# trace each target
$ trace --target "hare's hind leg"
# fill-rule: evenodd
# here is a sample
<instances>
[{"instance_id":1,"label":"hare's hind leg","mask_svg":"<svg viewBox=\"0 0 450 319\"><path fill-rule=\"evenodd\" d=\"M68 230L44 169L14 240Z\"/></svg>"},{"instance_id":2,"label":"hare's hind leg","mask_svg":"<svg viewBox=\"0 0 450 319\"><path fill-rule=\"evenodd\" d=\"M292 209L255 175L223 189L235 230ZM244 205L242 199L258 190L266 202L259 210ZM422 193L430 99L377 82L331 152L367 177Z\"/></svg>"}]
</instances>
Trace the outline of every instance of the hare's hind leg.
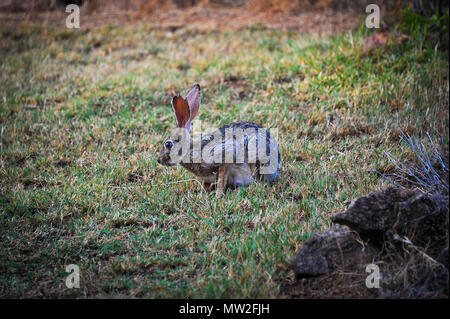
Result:
<instances>
[{"instance_id":1,"label":"hare's hind leg","mask_svg":"<svg viewBox=\"0 0 450 319\"><path fill-rule=\"evenodd\" d=\"M217 184L216 197L223 195L226 187L229 171L229 164L224 164L219 167L218 174Z\"/></svg>"}]
</instances>

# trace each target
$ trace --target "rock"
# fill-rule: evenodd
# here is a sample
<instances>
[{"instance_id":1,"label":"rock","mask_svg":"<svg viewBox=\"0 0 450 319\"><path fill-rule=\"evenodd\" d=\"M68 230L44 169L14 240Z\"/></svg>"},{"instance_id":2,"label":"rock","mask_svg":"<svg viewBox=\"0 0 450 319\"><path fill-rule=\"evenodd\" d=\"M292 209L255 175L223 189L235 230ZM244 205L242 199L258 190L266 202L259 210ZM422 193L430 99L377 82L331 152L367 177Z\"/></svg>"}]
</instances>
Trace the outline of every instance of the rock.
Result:
<instances>
[{"instance_id":1,"label":"rock","mask_svg":"<svg viewBox=\"0 0 450 319\"><path fill-rule=\"evenodd\" d=\"M370 263L377 250L370 244L362 242L358 235L346 227L338 225L325 232L315 233L307 240L299 250L293 262L293 268L297 278L323 275L339 268L347 270L354 270L360 265Z\"/></svg>"},{"instance_id":2,"label":"rock","mask_svg":"<svg viewBox=\"0 0 450 319\"><path fill-rule=\"evenodd\" d=\"M426 248L428 254L435 258L438 256L446 244L446 235L448 231L448 196L444 196L437 194L432 195L426 194L416 190L411 190L394 187L390 187L384 190L372 192L367 195L354 200L346 211L337 213L331 216L332 221L338 224L345 225L356 231L363 237L369 235L373 235L380 238L387 234L396 234L402 237L406 237L419 247Z\"/></svg>"},{"instance_id":3,"label":"rock","mask_svg":"<svg viewBox=\"0 0 450 319\"><path fill-rule=\"evenodd\" d=\"M331 216L332 221L339 224L346 225L360 233L365 234L378 234L401 227L408 223L422 219L432 215L437 212L438 206L434 200L429 196L418 191L403 189L395 187L390 187L384 190L372 192L365 196L360 197L352 201L349 207L346 211L337 213Z\"/></svg>"}]
</instances>

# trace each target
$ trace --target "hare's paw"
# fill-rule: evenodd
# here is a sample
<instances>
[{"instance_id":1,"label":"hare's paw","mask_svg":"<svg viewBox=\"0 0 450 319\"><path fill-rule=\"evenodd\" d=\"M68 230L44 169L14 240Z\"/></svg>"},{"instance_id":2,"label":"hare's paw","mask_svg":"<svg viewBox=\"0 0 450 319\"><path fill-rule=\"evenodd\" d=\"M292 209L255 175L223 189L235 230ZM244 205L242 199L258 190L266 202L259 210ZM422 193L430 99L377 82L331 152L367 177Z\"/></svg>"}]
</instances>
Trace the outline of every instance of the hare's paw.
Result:
<instances>
[{"instance_id":1,"label":"hare's paw","mask_svg":"<svg viewBox=\"0 0 450 319\"><path fill-rule=\"evenodd\" d=\"M223 189L219 189L219 187L216 191L216 198L220 198L220 197L224 196L224 191Z\"/></svg>"},{"instance_id":2,"label":"hare's paw","mask_svg":"<svg viewBox=\"0 0 450 319\"><path fill-rule=\"evenodd\" d=\"M210 183L205 181L202 181L202 187L208 192L212 191L214 188L214 183Z\"/></svg>"}]
</instances>

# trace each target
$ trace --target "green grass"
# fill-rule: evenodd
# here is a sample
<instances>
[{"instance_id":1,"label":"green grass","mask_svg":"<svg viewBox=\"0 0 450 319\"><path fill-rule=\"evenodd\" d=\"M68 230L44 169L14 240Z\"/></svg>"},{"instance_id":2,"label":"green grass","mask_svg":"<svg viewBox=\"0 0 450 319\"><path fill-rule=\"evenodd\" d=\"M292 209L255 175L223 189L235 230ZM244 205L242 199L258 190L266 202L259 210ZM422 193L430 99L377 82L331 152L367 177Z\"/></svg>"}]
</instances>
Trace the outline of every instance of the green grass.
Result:
<instances>
[{"instance_id":1,"label":"green grass","mask_svg":"<svg viewBox=\"0 0 450 319\"><path fill-rule=\"evenodd\" d=\"M384 150L401 160L412 158L410 150L399 143L400 130L422 137L426 131L440 132L448 144L448 56L414 41L365 51L362 45L366 30L322 38L309 37L292 31L276 31L253 28L230 31L179 29L175 33L143 24L123 27L106 26L85 31L36 26L1 27L0 58L0 139L0 297L148 297L153 298L284 297L282 286L293 279L290 263L300 245L313 233L330 227L330 213L346 208L352 198L387 185L373 170L386 171L390 164ZM158 165L155 156L164 138L175 125L170 105L173 93L185 93L196 81L202 85L203 101L198 119L204 127L214 127L238 120L248 120L278 129L283 168L274 183L254 183L248 188L228 192L220 200L202 190L196 178L180 167L168 168ZM81 267L81 289L65 288L65 266L72 263Z\"/></svg>"}]
</instances>

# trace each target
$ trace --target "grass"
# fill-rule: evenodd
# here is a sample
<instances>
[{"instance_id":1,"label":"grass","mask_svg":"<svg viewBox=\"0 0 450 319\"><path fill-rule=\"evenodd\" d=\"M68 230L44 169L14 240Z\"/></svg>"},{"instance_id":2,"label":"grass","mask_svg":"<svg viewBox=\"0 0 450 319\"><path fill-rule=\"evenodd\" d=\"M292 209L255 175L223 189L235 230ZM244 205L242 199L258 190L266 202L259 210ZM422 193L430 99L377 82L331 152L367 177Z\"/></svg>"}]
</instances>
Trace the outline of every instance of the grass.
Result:
<instances>
[{"instance_id":1,"label":"grass","mask_svg":"<svg viewBox=\"0 0 450 319\"><path fill-rule=\"evenodd\" d=\"M448 175L449 171L448 164L448 149L447 144L442 145L435 143L429 133L427 133L428 139L425 144L421 143L414 137L404 134L401 136L401 140L408 145L414 153L416 157L415 161L411 163L399 163L387 153L385 154L390 160L395 168L396 172L388 175L411 187L412 184L423 192L436 193L444 195L448 195L449 190L448 183ZM387 176L380 174L385 178L395 185L401 187L403 186L397 184Z\"/></svg>"},{"instance_id":2,"label":"grass","mask_svg":"<svg viewBox=\"0 0 450 319\"><path fill-rule=\"evenodd\" d=\"M370 31L362 29L324 38L306 36L295 32L248 27L237 31L180 29L173 32L146 24L131 26L106 26L83 30L69 30L35 25L10 27L1 26L0 59L0 139L0 297L129 297L171 298L284 297L283 284L294 279L289 264L299 247L312 233L330 227L330 213L343 209L355 197L389 184L374 171L386 172L391 164L385 152L400 160L413 158L412 151L400 143L401 131L425 139L427 132L439 131L448 144L448 54L439 52L412 39L406 43L364 50L363 39ZM198 119L204 127L214 127L238 120L248 120L278 129L283 168L274 183L254 183L248 188L228 192L220 200L203 190L195 177L180 167L168 168L158 165L155 156L165 136L175 124L170 105L171 95L184 92L196 81L202 85L203 101ZM72 263L81 266L81 289L67 289L65 266Z\"/></svg>"}]
</instances>

